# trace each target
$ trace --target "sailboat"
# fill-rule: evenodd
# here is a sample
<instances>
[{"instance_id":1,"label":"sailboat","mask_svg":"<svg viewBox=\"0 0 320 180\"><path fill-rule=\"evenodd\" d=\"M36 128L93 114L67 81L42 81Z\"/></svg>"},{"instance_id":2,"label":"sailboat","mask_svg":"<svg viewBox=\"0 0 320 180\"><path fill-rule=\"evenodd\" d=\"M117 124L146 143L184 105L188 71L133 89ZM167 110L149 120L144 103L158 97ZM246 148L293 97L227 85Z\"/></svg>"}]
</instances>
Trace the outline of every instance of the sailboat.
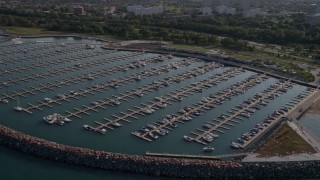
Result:
<instances>
[{"instance_id":1,"label":"sailboat","mask_svg":"<svg viewBox=\"0 0 320 180\"><path fill-rule=\"evenodd\" d=\"M20 104L18 96L16 99L17 101L17 106L14 107L15 110L20 112L20 111L24 110L23 109Z\"/></svg>"}]
</instances>

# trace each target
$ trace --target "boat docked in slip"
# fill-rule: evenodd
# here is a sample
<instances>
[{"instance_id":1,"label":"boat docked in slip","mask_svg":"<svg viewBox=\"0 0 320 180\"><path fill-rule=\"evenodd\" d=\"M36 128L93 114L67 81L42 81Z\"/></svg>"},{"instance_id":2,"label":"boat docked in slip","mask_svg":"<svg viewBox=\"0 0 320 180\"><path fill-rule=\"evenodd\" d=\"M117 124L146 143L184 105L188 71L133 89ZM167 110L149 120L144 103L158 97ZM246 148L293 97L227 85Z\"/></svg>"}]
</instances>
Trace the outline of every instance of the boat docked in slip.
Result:
<instances>
[{"instance_id":1,"label":"boat docked in slip","mask_svg":"<svg viewBox=\"0 0 320 180\"><path fill-rule=\"evenodd\" d=\"M86 77L86 79L90 80L94 80L94 77L90 74L89 73Z\"/></svg>"},{"instance_id":2,"label":"boat docked in slip","mask_svg":"<svg viewBox=\"0 0 320 180\"><path fill-rule=\"evenodd\" d=\"M158 103L156 105L158 106L156 107L163 108L167 107L167 104L163 102Z\"/></svg>"},{"instance_id":3,"label":"boat docked in slip","mask_svg":"<svg viewBox=\"0 0 320 180\"><path fill-rule=\"evenodd\" d=\"M102 128L98 128L97 130L96 128L96 131L102 134L106 134L106 129Z\"/></svg>"},{"instance_id":4,"label":"boat docked in slip","mask_svg":"<svg viewBox=\"0 0 320 180\"><path fill-rule=\"evenodd\" d=\"M156 130L155 131L155 132L162 136L169 133L169 131L161 128Z\"/></svg>"},{"instance_id":5,"label":"boat docked in slip","mask_svg":"<svg viewBox=\"0 0 320 180\"><path fill-rule=\"evenodd\" d=\"M156 129L158 127L152 124L147 124L146 126L151 129Z\"/></svg>"},{"instance_id":6,"label":"boat docked in slip","mask_svg":"<svg viewBox=\"0 0 320 180\"><path fill-rule=\"evenodd\" d=\"M151 138L156 139L158 139L160 137L156 135L151 132L148 133L148 134Z\"/></svg>"},{"instance_id":7,"label":"boat docked in slip","mask_svg":"<svg viewBox=\"0 0 320 180\"><path fill-rule=\"evenodd\" d=\"M94 106L99 105L99 102L95 101L94 101L93 101L89 104L94 105L96 105Z\"/></svg>"},{"instance_id":8,"label":"boat docked in slip","mask_svg":"<svg viewBox=\"0 0 320 180\"><path fill-rule=\"evenodd\" d=\"M117 100L111 100L111 101L113 105L117 105L121 104L121 102Z\"/></svg>"},{"instance_id":9,"label":"boat docked in slip","mask_svg":"<svg viewBox=\"0 0 320 180\"><path fill-rule=\"evenodd\" d=\"M178 101L182 101L184 99L180 96L176 95L177 96L173 96L174 99Z\"/></svg>"},{"instance_id":10,"label":"boat docked in slip","mask_svg":"<svg viewBox=\"0 0 320 180\"><path fill-rule=\"evenodd\" d=\"M63 99L67 97L63 94L57 94L56 97L59 98Z\"/></svg>"},{"instance_id":11,"label":"boat docked in slip","mask_svg":"<svg viewBox=\"0 0 320 180\"><path fill-rule=\"evenodd\" d=\"M211 135L207 134L206 135L202 137L204 141L208 142L212 142L213 141L213 137Z\"/></svg>"},{"instance_id":12,"label":"boat docked in slip","mask_svg":"<svg viewBox=\"0 0 320 180\"><path fill-rule=\"evenodd\" d=\"M206 122L206 124L205 122L202 126L205 128L209 129L213 127L212 125Z\"/></svg>"},{"instance_id":13,"label":"boat docked in slip","mask_svg":"<svg viewBox=\"0 0 320 180\"><path fill-rule=\"evenodd\" d=\"M150 107L145 107L147 108L142 108L142 112L146 114L152 114L154 111L155 110Z\"/></svg>"},{"instance_id":14,"label":"boat docked in slip","mask_svg":"<svg viewBox=\"0 0 320 180\"><path fill-rule=\"evenodd\" d=\"M119 123L115 121L112 121L111 124L112 126L116 127L120 127L123 126Z\"/></svg>"},{"instance_id":15,"label":"boat docked in slip","mask_svg":"<svg viewBox=\"0 0 320 180\"><path fill-rule=\"evenodd\" d=\"M90 131L92 131L96 129L88 125L83 125L84 128Z\"/></svg>"},{"instance_id":16,"label":"boat docked in slip","mask_svg":"<svg viewBox=\"0 0 320 180\"><path fill-rule=\"evenodd\" d=\"M193 140L194 139L188 136L185 135L183 136L184 140L185 140L189 142Z\"/></svg>"},{"instance_id":17,"label":"boat docked in slip","mask_svg":"<svg viewBox=\"0 0 320 180\"><path fill-rule=\"evenodd\" d=\"M51 124L55 123L54 122L54 116L53 115L49 115L44 117L43 118L43 119L46 123Z\"/></svg>"},{"instance_id":18,"label":"boat docked in slip","mask_svg":"<svg viewBox=\"0 0 320 180\"><path fill-rule=\"evenodd\" d=\"M78 95L78 92L71 90L70 93L72 95Z\"/></svg>"},{"instance_id":19,"label":"boat docked in slip","mask_svg":"<svg viewBox=\"0 0 320 180\"><path fill-rule=\"evenodd\" d=\"M53 101L51 98L44 98L45 101L49 103Z\"/></svg>"},{"instance_id":20,"label":"boat docked in slip","mask_svg":"<svg viewBox=\"0 0 320 180\"><path fill-rule=\"evenodd\" d=\"M141 79L142 79L140 75L137 75L134 79L137 81L141 81Z\"/></svg>"},{"instance_id":21,"label":"boat docked in slip","mask_svg":"<svg viewBox=\"0 0 320 180\"><path fill-rule=\"evenodd\" d=\"M231 142L231 147L235 149L240 149L241 148L240 144L239 144L235 142Z\"/></svg>"},{"instance_id":22,"label":"boat docked in slip","mask_svg":"<svg viewBox=\"0 0 320 180\"><path fill-rule=\"evenodd\" d=\"M154 99L158 101L162 101L163 99L160 97L155 97Z\"/></svg>"},{"instance_id":23,"label":"boat docked in slip","mask_svg":"<svg viewBox=\"0 0 320 180\"><path fill-rule=\"evenodd\" d=\"M136 91L134 94L137 96L141 97L145 94L141 91Z\"/></svg>"},{"instance_id":24,"label":"boat docked in slip","mask_svg":"<svg viewBox=\"0 0 320 180\"><path fill-rule=\"evenodd\" d=\"M4 104L10 103L9 102L9 100L7 99L1 99L0 102Z\"/></svg>"},{"instance_id":25,"label":"boat docked in slip","mask_svg":"<svg viewBox=\"0 0 320 180\"><path fill-rule=\"evenodd\" d=\"M211 146L206 146L202 148L204 152L213 152L211 151L215 150L215 148Z\"/></svg>"}]
</instances>

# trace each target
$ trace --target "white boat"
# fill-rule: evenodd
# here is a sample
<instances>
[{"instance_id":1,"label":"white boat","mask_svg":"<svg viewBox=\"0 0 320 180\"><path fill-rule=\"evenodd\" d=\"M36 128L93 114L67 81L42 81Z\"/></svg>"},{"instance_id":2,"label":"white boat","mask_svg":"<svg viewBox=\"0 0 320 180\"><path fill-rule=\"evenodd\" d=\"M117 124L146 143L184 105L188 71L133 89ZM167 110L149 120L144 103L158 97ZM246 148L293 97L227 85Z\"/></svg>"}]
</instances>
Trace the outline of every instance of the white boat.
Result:
<instances>
[{"instance_id":1,"label":"white boat","mask_svg":"<svg viewBox=\"0 0 320 180\"><path fill-rule=\"evenodd\" d=\"M204 141L208 142L212 142L213 141L213 137L210 135L208 134L202 137Z\"/></svg>"},{"instance_id":2,"label":"white boat","mask_svg":"<svg viewBox=\"0 0 320 180\"><path fill-rule=\"evenodd\" d=\"M20 104L19 98L17 96L17 106L14 107L15 110L20 112L24 110L23 109Z\"/></svg>"},{"instance_id":3,"label":"white boat","mask_svg":"<svg viewBox=\"0 0 320 180\"><path fill-rule=\"evenodd\" d=\"M61 126L65 124L63 120L55 120L54 122L57 124Z\"/></svg>"},{"instance_id":4,"label":"white boat","mask_svg":"<svg viewBox=\"0 0 320 180\"><path fill-rule=\"evenodd\" d=\"M64 117L61 119L65 122L71 122L72 120L66 117Z\"/></svg>"},{"instance_id":5,"label":"white boat","mask_svg":"<svg viewBox=\"0 0 320 180\"><path fill-rule=\"evenodd\" d=\"M83 125L84 128L91 131L95 129L94 128L88 125Z\"/></svg>"},{"instance_id":6,"label":"white boat","mask_svg":"<svg viewBox=\"0 0 320 180\"><path fill-rule=\"evenodd\" d=\"M168 105L165 103L157 103L157 107L162 108L164 108Z\"/></svg>"},{"instance_id":7,"label":"white boat","mask_svg":"<svg viewBox=\"0 0 320 180\"><path fill-rule=\"evenodd\" d=\"M93 45L86 45L86 49L94 49L96 47Z\"/></svg>"},{"instance_id":8,"label":"white boat","mask_svg":"<svg viewBox=\"0 0 320 180\"><path fill-rule=\"evenodd\" d=\"M45 101L49 103L53 101L52 99L48 98L44 98Z\"/></svg>"},{"instance_id":9,"label":"white boat","mask_svg":"<svg viewBox=\"0 0 320 180\"><path fill-rule=\"evenodd\" d=\"M141 76L139 75L135 77L136 82L137 81L140 81L141 80Z\"/></svg>"},{"instance_id":10,"label":"white boat","mask_svg":"<svg viewBox=\"0 0 320 180\"><path fill-rule=\"evenodd\" d=\"M44 117L43 118L43 119L46 123L51 124L55 123L54 122L54 116L53 115L49 115Z\"/></svg>"},{"instance_id":11,"label":"white boat","mask_svg":"<svg viewBox=\"0 0 320 180\"><path fill-rule=\"evenodd\" d=\"M119 105L121 102L117 100L111 100L112 104L117 105Z\"/></svg>"},{"instance_id":12,"label":"white boat","mask_svg":"<svg viewBox=\"0 0 320 180\"><path fill-rule=\"evenodd\" d=\"M203 146L203 151L206 152L211 152L216 148L209 146L205 146L204 148Z\"/></svg>"},{"instance_id":13,"label":"white boat","mask_svg":"<svg viewBox=\"0 0 320 180\"><path fill-rule=\"evenodd\" d=\"M56 97L59 98L64 99L66 96L63 94L57 94Z\"/></svg>"},{"instance_id":14,"label":"white boat","mask_svg":"<svg viewBox=\"0 0 320 180\"><path fill-rule=\"evenodd\" d=\"M147 108L143 108L142 111L143 113L147 114L151 114L155 111L150 107L145 107Z\"/></svg>"},{"instance_id":15,"label":"white boat","mask_svg":"<svg viewBox=\"0 0 320 180\"><path fill-rule=\"evenodd\" d=\"M99 102L95 101L94 101L93 101L89 104L94 105L96 105L94 106L99 105Z\"/></svg>"},{"instance_id":16,"label":"white boat","mask_svg":"<svg viewBox=\"0 0 320 180\"><path fill-rule=\"evenodd\" d=\"M232 148L236 149L240 149L240 144L236 143L237 142L232 142L231 145Z\"/></svg>"},{"instance_id":17,"label":"white boat","mask_svg":"<svg viewBox=\"0 0 320 180\"><path fill-rule=\"evenodd\" d=\"M106 134L106 129L102 128L100 129L96 129L96 131L102 134Z\"/></svg>"},{"instance_id":18,"label":"white boat","mask_svg":"<svg viewBox=\"0 0 320 180\"><path fill-rule=\"evenodd\" d=\"M115 127L121 127L122 125L120 123L113 121L112 120L111 125L113 125Z\"/></svg>"},{"instance_id":19,"label":"white boat","mask_svg":"<svg viewBox=\"0 0 320 180\"><path fill-rule=\"evenodd\" d=\"M86 79L90 80L94 80L94 77L90 74L88 74L86 78Z\"/></svg>"},{"instance_id":20,"label":"white boat","mask_svg":"<svg viewBox=\"0 0 320 180\"><path fill-rule=\"evenodd\" d=\"M188 136L184 135L183 138L187 141L189 142L193 140L194 139Z\"/></svg>"},{"instance_id":21,"label":"white boat","mask_svg":"<svg viewBox=\"0 0 320 180\"><path fill-rule=\"evenodd\" d=\"M9 103L9 100L7 99L1 99L0 102L5 104Z\"/></svg>"}]
</instances>

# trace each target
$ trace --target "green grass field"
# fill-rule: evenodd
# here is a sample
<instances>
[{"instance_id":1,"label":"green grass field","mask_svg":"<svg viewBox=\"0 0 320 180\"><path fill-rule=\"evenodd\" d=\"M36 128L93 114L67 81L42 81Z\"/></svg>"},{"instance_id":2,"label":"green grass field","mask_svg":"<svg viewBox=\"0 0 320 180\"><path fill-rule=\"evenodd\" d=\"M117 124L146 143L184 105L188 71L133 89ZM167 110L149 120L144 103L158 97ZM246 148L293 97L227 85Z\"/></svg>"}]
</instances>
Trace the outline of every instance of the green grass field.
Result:
<instances>
[{"instance_id":1,"label":"green grass field","mask_svg":"<svg viewBox=\"0 0 320 180\"><path fill-rule=\"evenodd\" d=\"M11 34L20 34L31 35L52 34L60 34L63 32L51 31L47 31L43 29L33 28L16 27L6 27L7 32Z\"/></svg>"}]
</instances>

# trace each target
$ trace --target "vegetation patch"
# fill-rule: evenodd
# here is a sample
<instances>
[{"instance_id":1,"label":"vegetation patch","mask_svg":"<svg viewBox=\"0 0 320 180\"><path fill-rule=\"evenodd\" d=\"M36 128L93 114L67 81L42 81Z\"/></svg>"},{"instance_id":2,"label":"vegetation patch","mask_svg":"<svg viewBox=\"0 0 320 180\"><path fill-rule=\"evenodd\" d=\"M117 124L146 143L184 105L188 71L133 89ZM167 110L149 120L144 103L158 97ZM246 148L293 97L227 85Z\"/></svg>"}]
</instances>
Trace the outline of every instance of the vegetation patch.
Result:
<instances>
[{"instance_id":1,"label":"vegetation patch","mask_svg":"<svg viewBox=\"0 0 320 180\"><path fill-rule=\"evenodd\" d=\"M257 153L264 157L277 155L281 156L300 153L316 153L316 152L310 144L309 144L292 129L286 124L284 124L260 146L256 152Z\"/></svg>"}]
</instances>

